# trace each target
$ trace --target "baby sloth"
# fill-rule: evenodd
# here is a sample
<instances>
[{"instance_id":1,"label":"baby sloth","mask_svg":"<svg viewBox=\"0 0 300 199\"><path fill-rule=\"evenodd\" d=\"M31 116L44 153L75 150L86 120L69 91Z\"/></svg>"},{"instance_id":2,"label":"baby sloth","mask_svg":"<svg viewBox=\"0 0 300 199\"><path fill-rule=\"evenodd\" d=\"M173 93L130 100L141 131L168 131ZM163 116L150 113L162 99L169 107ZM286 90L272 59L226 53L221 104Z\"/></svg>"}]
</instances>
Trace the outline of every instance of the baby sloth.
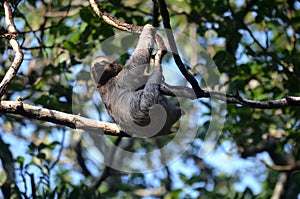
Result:
<instances>
[{"instance_id":1,"label":"baby sloth","mask_svg":"<svg viewBox=\"0 0 300 199\"><path fill-rule=\"evenodd\" d=\"M155 64L153 72L149 75L144 74L145 69L149 64L156 32L155 28L150 25L146 25L140 35L137 47L124 68L116 61L108 57L97 57L92 61L91 68L92 74L97 86L97 89L100 93L103 102L109 114L116 123L129 134L135 137L151 137L159 135L163 135L171 133L171 127L182 116L182 110L168 100L165 96L160 93L160 85L163 81L162 70L160 64Z\"/></svg>"}]
</instances>

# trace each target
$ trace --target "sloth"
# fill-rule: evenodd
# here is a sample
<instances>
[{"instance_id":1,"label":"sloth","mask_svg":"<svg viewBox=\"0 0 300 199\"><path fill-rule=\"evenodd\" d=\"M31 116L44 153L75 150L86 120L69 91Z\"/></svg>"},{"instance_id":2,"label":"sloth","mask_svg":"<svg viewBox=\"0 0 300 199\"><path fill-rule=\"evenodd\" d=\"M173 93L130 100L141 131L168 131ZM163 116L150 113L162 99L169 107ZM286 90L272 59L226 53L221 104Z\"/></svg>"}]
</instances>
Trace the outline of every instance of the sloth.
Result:
<instances>
[{"instance_id":1,"label":"sloth","mask_svg":"<svg viewBox=\"0 0 300 199\"><path fill-rule=\"evenodd\" d=\"M110 116L125 132L134 137L151 137L161 135L171 134L171 128L175 122L177 122L184 112L169 100L161 93L160 88L163 81L162 68L160 62L155 60L154 69L150 74L145 74L145 69L149 67L152 54L153 47L155 40L156 29L150 25L145 25L139 38L137 46L127 63L123 67L115 60L105 56L97 57L91 62L91 71L102 100Z\"/></svg>"}]
</instances>

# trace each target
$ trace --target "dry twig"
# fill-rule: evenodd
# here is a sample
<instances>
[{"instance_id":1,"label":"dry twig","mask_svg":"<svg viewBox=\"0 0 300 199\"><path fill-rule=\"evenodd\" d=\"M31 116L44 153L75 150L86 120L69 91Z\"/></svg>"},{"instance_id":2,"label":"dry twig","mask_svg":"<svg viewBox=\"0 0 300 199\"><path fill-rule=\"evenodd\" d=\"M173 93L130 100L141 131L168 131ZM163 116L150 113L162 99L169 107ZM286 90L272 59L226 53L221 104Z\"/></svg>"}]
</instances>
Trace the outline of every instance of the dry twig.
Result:
<instances>
[{"instance_id":1,"label":"dry twig","mask_svg":"<svg viewBox=\"0 0 300 199\"><path fill-rule=\"evenodd\" d=\"M16 36L17 32L18 32L15 26L13 19L12 11L10 6L8 2L4 0L3 4L5 13L5 20L8 33L3 36L7 38L8 38L11 45L15 53L15 57L9 69L6 73L3 79L0 84L0 99L4 94L7 87L16 75L20 67L23 60L23 53L20 46Z\"/></svg>"}]
</instances>

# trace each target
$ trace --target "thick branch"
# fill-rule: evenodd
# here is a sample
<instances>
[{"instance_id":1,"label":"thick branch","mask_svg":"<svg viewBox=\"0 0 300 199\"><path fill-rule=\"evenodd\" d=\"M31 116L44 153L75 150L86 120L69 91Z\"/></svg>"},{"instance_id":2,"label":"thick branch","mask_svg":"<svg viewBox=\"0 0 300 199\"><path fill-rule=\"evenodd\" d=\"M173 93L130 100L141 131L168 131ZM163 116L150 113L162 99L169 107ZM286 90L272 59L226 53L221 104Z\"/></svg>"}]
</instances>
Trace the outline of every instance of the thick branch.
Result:
<instances>
[{"instance_id":1,"label":"thick branch","mask_svg":"<svg viewBox=\"0 0 300 199\"><path fill-rule=\"evenodd\" d=\"M4 4L5 15L5 19L6 25L8 32L9 33L5 35L5 37L9 38L9 41L15 53L15 57L12 64L8 71L6 73L3 79L0 84L0 100L4 93L7 87L16 75L17 72L23 60L23 53L16 37L17 31L17 30L13 21L12 11L10 6L8 2L4 0L3 6Z\"/></svg>"},{"instance_id":2,"label":"thick branch","mask_svg":"<svg viewBox=\"0 0 300 199\"><path fill-rule=\"evenodd\" d=\"M128 136L119 126L113 123L98 121L82 117L78 115L74 115L54 110L47 109L25 104L21 101L0 101L0 113L8 113L16 115L25 116L23 117L30 118L50 122L56 124L67 126L74 129L79 129L93 132L98 134L102 134L102 133L110 135ZM99 130L102 129L102 131Z\"/></svg>"}]
</instances>

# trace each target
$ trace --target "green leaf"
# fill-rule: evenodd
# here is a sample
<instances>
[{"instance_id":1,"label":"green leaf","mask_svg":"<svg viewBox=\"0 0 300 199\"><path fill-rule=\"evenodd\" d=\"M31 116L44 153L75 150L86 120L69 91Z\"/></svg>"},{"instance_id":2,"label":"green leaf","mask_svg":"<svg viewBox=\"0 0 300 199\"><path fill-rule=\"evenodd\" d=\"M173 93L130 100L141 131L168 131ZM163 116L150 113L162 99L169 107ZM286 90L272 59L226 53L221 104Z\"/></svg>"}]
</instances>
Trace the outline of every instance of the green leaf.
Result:
<instances>
[{"instance_id":1,"label":"green leaf","mask_svg":"<svg viewBox=\"0 0 300 199\"><path fill-rule=\"evenodd\" d=\"M22 169L24 164L25 158L22 156L18 156L16 159L16 163L17 161L20 165L21 170Z\"/></svg>"},{"instance_id":2,"label":"green leaf","mask_svg":"<svg viewBox=\"0 0 300 199\"><path fill-rule=\"evenodd\" d=\"M56 141L51 143L48 145L48 148L52 150L58 145L60 145L60 142Z\"/></svg>"},{"instance_id":3,"label":"green leaf","mask_svg":"<svg viewBox=\"0 0 300 199\"><path fill-rule=\"evenodd\" d=\"M38 147L39 152L40 151L46 148L48 148L48 145L43 143L41 143Z\"/></svg>"},{"instance_id":4,"label":"green leaf","mask_svg":"<svg viewBox=\"0 0 300 199\"><path fill-rule=\"evenodd\" d=\"M42 152L38 153L36 157L40 159L45 159L46 158L46 154Z\"/></svg>"}]
</instances>

